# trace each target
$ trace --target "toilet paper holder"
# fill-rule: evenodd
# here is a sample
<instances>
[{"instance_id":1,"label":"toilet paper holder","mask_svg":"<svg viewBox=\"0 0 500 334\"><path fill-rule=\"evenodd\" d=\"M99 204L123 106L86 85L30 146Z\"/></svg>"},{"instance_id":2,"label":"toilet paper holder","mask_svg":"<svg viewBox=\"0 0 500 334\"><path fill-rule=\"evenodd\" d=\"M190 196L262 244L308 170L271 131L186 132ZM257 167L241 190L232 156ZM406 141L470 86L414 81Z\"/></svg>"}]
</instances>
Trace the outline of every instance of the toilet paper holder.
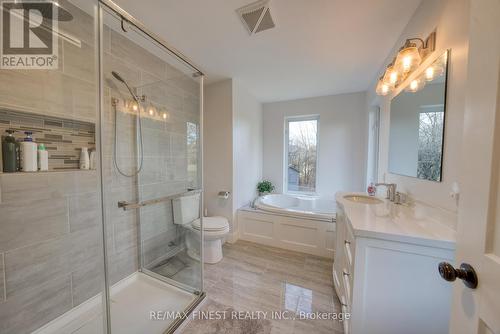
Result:
<instances>
[{"instance_id":1,"label":"toilet paper holder","mask_svg":"<svg viewBox=\"0 0 500 334\"><path fill-rule=\"evenodd\" d=\"M230 192L228 191L219 191L218 194L218 198L223 199L228 199L228 196L229 198Z\"/></svg>"}]
</instances>

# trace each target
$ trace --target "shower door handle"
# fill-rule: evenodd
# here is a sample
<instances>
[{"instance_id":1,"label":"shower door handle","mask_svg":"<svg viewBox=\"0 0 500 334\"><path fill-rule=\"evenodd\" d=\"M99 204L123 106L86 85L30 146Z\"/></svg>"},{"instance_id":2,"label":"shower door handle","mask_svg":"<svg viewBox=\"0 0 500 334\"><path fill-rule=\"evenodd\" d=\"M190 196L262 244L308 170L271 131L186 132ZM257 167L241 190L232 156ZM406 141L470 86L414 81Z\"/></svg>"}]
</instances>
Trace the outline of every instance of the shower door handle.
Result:
<instances>
[{"instance_id":1,"label":"shower door handle","mask_svg":"<svg viewBox=\"0 0 500 334\"><path fill-rule=\"evenodd\" d=\"M132 203L125 201L118 201L118 207L123 209L124 211L133 209L137 209L146 206L150 205L157 204L173 200L181 197L188 196L196 194L200 194L204 191L201 189L193 189L195 190L190 190L180 193L159 198L155 199L148 200L140 202Z\"/></svg>"}]
</instances>

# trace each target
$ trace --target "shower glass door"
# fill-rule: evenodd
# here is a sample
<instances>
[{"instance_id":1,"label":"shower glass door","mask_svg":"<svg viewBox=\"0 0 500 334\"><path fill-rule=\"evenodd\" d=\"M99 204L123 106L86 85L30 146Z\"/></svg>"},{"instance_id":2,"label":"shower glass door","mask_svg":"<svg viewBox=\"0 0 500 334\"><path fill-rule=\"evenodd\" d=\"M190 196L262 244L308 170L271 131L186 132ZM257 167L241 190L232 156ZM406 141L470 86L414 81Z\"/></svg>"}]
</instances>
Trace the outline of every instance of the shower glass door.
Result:
<instances>
[{"instance_id":1,"label":"shower glass door","mask_svg":"<svg viewBox=\"0 0 500 334\"><path fill-rule=\"evenodd\" d=\"M146 30L140 23L109 1L100 1L101 107L102 164L107 273L111 333L157 333L170 332L180 323L179 319L159 318L153 311L176 312L190 311L202 298L202 232L191 227L191 222L181 224L174 210L175 202L187 197L198 201L196 214L200 217L201 197L201 100L203 77L199 71L167 48L165 43Z\"/></svg>"}]
</instances>

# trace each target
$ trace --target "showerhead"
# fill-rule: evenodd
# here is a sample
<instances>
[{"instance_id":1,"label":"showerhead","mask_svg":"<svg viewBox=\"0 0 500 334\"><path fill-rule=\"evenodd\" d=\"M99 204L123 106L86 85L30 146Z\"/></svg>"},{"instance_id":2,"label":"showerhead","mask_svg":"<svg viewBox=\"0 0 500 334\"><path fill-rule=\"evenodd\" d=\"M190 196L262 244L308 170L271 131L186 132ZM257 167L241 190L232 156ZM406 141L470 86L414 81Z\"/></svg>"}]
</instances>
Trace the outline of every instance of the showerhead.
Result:
<instances>
[{"instance_id":1,"label":"showerhead","mask_svg":"<svg viewBox=\"0 0 500 334\"><path fill-rule=\"evenodd\" d=\"M126 86L133 98L137 103L139 103L139 99L135 94L131 88L127 83L121 76L118 72L113 71L111 72L114 78L121 82Z\"/></svg>"},{"instance_id":2,"label":"showerhead","mask_svg":"<svg viewBox=\"0 0 500 334\"><path fill-rule=\"evenodd\" d=\"M117 72L113 71L112 71L112 75L118 80L124 83L126 82L124 80Z\"/></svg>"}]
</instances>

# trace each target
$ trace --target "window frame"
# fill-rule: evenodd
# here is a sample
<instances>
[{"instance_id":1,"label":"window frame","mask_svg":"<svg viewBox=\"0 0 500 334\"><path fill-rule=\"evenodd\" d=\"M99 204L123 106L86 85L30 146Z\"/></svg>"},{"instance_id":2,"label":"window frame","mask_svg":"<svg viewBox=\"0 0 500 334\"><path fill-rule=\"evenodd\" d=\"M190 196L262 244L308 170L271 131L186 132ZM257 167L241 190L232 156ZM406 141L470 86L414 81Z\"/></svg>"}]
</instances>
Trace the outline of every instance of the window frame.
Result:
<instances>
[{"instance_id":1,"label":"window frame","mask_svg":"<svg viewBox=\"0 0 500 334\"><path fill-rule=\"evenodd\" d=\"M318 183L319 159L319 149L320 115L315 114L311 115L289 116L284 118L284 136L283 177L283 193L287 194L305 196L318 196L318 191L317 187ZM294 191L288 189L288 174L289 140L289 122L310 121L316 120L316 173L313 192L307 191Z\"/></svg>"}]
</instances>

